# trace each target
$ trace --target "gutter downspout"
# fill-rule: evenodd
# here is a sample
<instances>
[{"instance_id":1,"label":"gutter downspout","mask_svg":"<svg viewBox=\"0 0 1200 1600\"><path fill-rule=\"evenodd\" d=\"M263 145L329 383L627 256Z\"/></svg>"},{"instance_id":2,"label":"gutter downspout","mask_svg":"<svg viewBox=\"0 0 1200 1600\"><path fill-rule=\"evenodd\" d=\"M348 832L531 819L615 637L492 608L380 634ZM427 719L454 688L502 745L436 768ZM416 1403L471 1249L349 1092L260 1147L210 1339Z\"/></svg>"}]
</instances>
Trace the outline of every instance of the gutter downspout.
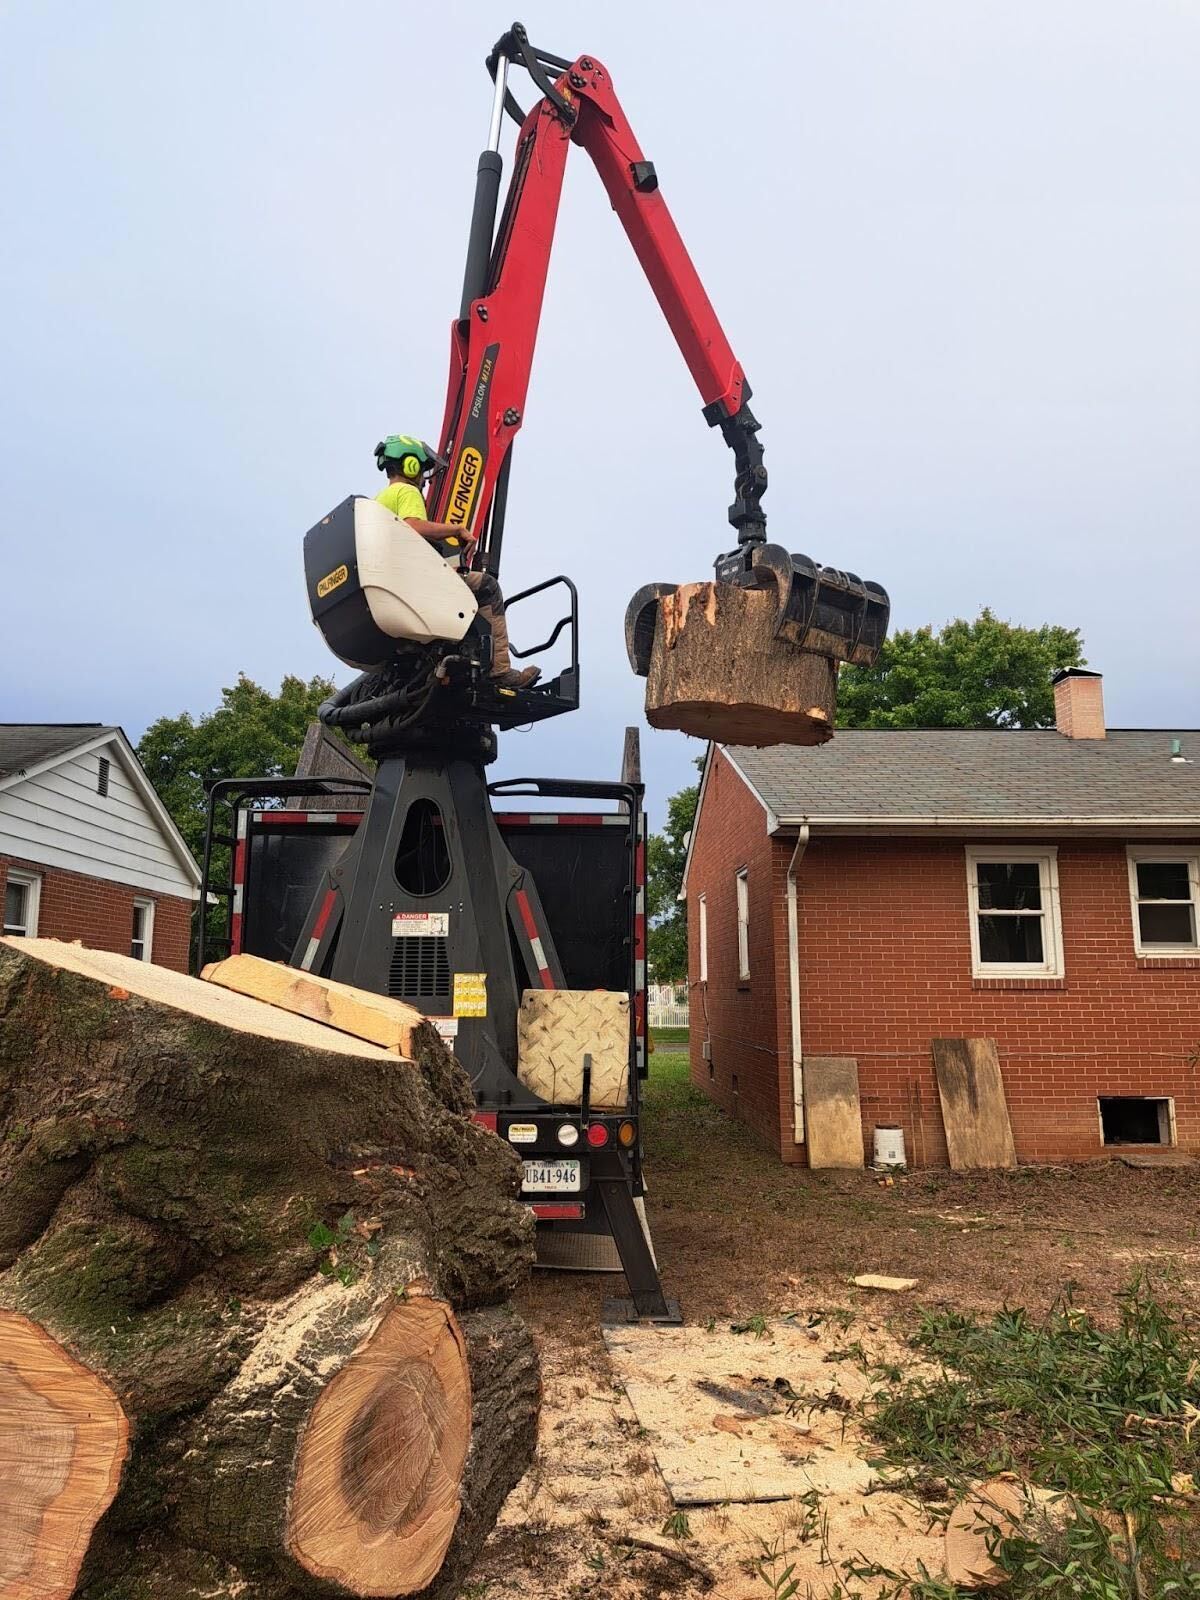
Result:
<instances>
[{"instance_id":1,"label":"gutter downspout","mask_svg":"<svg viewBox=\"0 0 1200 1600\"><path fill-rule=\"evenodd\" d=\"M802 1037L798 938L797 873L809 841L810 831L808 821L803 821L800 825L787 873L787 919L791 1068L793 1092L793 1143L805 1143Z\"/></svg>"}]
</instances>

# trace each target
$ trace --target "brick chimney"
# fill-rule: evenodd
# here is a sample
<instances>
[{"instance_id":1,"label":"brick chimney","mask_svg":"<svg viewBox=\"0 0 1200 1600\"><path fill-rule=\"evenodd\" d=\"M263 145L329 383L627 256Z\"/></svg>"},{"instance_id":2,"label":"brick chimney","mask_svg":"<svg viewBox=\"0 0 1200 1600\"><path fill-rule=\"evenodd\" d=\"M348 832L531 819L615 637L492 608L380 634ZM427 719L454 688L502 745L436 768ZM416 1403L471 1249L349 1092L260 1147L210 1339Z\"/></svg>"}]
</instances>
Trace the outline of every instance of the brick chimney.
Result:
<instances>
[{"instance_id":1,"label":"brick chimney","mask_svg":"<svg viewBox=\"0 0 1200 1600\"><path fill-rule=\"evenodd\" d=\"M1056 729L1062 734L1071 739L1104 739L1106 735L1101 674L1080 668L1064 668L1055 673L1052 680L1054 691Z\"/></svg>"}]
</instances>

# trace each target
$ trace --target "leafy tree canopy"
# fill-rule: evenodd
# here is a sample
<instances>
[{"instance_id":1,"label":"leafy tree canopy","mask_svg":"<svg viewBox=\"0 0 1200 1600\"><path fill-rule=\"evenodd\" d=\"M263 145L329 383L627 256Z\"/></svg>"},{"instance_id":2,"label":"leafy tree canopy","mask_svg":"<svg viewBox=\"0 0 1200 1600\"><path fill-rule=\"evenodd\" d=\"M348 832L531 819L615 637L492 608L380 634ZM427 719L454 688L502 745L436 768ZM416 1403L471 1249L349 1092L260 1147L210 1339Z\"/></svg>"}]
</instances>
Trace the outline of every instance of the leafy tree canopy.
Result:
<instances>
[{"instance_id":1,"label":"leafy tree canopy","mask_svg":"<svg viewBox=\"0 0 1200 1600\"><path fill-rule=\"evenodd\" d=\"M681 983L687 979L687 935L686 906L677 899L682 883L688 836L694 821L699 787L693 784L670 797L666 824L662 833L651 834L647 847L647 911L648 915L647 958L651 981L662 983Z\"/></svg>"},{"instance_id":2,"label":"leafy tree canopy","mask_svg":"<svg viewBox=\"0 0 1200 1600\"><path fill-rule=\"evenodd\" d=\"M866 728L957 727L1033 728L1052 725L1054 716L1051 676L1057 669L1085 664L1079 630L1048 624L1034 629L1005 622L985 608L974 621L952 620L935 633L932 626L894 633L885 643L874 667L845 667L839 678L837 726Z\"/></svg>"},{"instance_id":3,"label":"leafy tree canopy","mask_svg":"<svg viewBox=\"0 0 1200 1600\"><path fill-rule=\"evenodd\" d=\"M138 755L158 793L192 851L199 858L203 848L206 808L205 785L222 778L289 775L294 771L309 723L315 718L317 707L333 690L332 681L318 676L306 682L294 676L285 676L276 694L240 674L235 685L223 689L220 706L196 719L188 713L158 719L146 731L138 745Z\"/></svg>"}]
</instances>

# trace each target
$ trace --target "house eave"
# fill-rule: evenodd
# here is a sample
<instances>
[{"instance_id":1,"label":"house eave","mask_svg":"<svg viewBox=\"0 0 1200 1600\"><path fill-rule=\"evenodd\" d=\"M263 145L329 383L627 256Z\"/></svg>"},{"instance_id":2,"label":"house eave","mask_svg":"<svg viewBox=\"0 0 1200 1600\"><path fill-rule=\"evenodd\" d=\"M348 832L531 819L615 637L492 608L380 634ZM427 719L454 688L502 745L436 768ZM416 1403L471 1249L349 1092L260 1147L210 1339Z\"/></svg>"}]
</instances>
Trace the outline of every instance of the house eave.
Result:
<instances>
[{"instance_id":1,"label":"house eave","mask_svg":"<svg viewBox=\"0 0 1200 1600\"><path fill-rule=\"evenodd\" d=\"M1068 831L1082 836L1171 838L1200 832L1200 816L1162 817L1110 817L1064 816L1046 817L978 815L914 816L866 816L803 814L782 814L771 832L790 833L805 825L826 835L865 836L948 834L968 833L977 837L1043 836Z\"/></svg>"}]
</instances>

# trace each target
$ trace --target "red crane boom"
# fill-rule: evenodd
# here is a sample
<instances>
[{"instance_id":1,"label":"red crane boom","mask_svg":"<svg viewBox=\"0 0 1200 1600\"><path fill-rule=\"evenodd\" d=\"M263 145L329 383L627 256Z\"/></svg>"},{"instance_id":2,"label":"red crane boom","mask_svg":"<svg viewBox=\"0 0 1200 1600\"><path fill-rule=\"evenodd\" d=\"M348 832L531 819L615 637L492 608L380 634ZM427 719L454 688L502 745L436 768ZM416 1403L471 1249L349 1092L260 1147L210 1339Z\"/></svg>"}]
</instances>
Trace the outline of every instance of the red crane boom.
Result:
<instances>
[{"instance_id":1,"label":"red crane boom","mask_svg":"<svg viewBox=\"0 0 1200 1600\"><path fill-rule=\"evenodd\" d=\"M517 23L488 57L497 90L490 147L482 156L460 316L452 326L450 374L439 452L449 463L430 494L431 516L465 527L479 540L474 564L498 571L509 452L522 423L568 151L574 142L588 151L700 392L709 425L720 425L736 451L738 491L729 515L743 542L762 542L766 521L759 502L767 481L744 375L662 196L653 164L647 160L616 97L607 69L586 54L570 63L534 50ZM501 163L497 150L501 102L521 121L506 205L492 240ZM506 86L507 65L515 59L525 66L544 93L523 118Z\"/></svg>"}]
</instances>

